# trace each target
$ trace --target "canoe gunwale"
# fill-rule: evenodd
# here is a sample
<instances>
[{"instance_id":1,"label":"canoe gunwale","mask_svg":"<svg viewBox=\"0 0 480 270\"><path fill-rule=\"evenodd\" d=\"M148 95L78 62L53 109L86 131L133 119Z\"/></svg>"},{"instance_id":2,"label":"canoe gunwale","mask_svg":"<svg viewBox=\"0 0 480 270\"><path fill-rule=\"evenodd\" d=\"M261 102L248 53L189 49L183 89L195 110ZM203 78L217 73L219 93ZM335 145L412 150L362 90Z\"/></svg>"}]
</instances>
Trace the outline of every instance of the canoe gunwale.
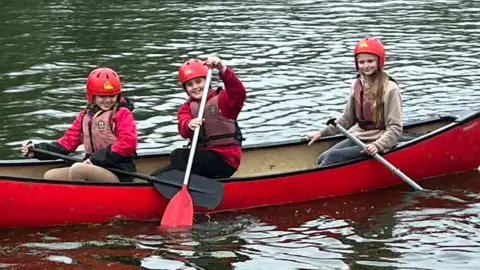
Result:
<instances>
[{"instance_id":1,"label":"canoe gunwale","mask_svg":"<svg viewBox=\"0 0 480 270\"><path fill-rule=\"evenodd\" d=\"M5 166L11 167L18 166L34 166L55 165L62 164L65 162L61 159L51 160L39 160L26 158L24 159L0 160L0 167ZM241 150L245 152L249 151L263 149L276 148L284 146L294 146L304 144L309 140L301 138L303 139L293 139L287 140L280 142L268 142L248 145ZM412 128L420 126L437 122L445 121L447 119L453 121L458 118L452 116L445 116L441 117L434 117L422 120L411 122L405 124L404 128ZM172 152L169 150L167 151L163 151L140 153L136 159L148 158L153 157L158 157L167 156ZM337 135L321 138L317 142L322 142L332 140L336 140L345 136L339 134ZM72 155L72 157L76 157L83 158L83 155Z\"/></svg>"},{"instance_id":2,"label":"canoe gunwale","mask_svg":"<svg viewBox=\"0 0 480 270\"><path fill-rule=\"evenodd\" d=\"M0 175L0 182L5 181L10 181L30 183L50 184L71 185L93 186L108 187L106 186L125 187L133 187L131 186L140 187L144 187L153 186L153 184L146 182L107 182L85 181L79 181L57 180L51 180L42 178L24 177L19 177Z\"/></svg>"},{"instance_id":3,"label":"canoe gunwale","mask_svg":"<svg viewBox=\"0 0 480 270\"><path fill-rule=\"evenodd\" d=\"M478 111L467 111L461 112L457 115L453 115L439 116L412 122L404 124L404 128L412 128L434 123L447 121L452 122L442 127L400 144L390 151L382 156L387 157L397 152L405 149L446 132L456 127L464 124L480 116L480 110ZM368 157L363 157L357 159L344 162L321 168L317 168L303 169L286 172L252 176L224 178L218 180L225 184L229 183L248 182L267 180L273 180L277 178L310 173L334 169L341 167L346 167L364 161L372 159ZM122 182L118 183L96 182L74 181L64 181L50 180L41 178L23 177L19 177L0 175L0 179L6 179L13 181L40 183L73 185L131 187L144 187L153 186L148 182ZM24 160L4 160L0 161L0 167L5 166L17 167L30 166L59 165L65 162L61 160L46 160L26 159ZM263 143L250 145L244 148L243 151L248 151L299 145L305 144L307 140L303 139L297 139L293 140L289 140L278 143ZM140 154L136 159L155 157L168 156L170 152L162 152ZM345 135L336 135L322 138L317 142L343 139Z\"/></svg>"},{"instance_id":4,"label":"canoe gunwale","mask_svg":"<svg viewBox=\"0 0 480 270\"><path fill-rule=\"evenodd\" d=\"M392 155L392 154L410 147L439 135L480 116L480 110L475 112L469 111L460 112L458 116L449 115L436 117L417 121L406 124L404 127L412 128L428 124L432 124L436 122L450 121L451 123L425 134L396 146L390 151L380 156L387 157ZM254 180L263 180L267 179L271 180L275 178L307 173L311 173L344 167L372 159L372 157L362 157L356 159L338 163L321 168L317 168L298 170L289 172L274 174L268 174L260 176L236 177L221 179L218 180L224 183L243 182ZM326 137L321 139L325 140L340 139L347 138L343 135L342 134ZM287 145L305 144L305 140L300 141L302 142L291 143Z\"/></svg>"}]
</instances>

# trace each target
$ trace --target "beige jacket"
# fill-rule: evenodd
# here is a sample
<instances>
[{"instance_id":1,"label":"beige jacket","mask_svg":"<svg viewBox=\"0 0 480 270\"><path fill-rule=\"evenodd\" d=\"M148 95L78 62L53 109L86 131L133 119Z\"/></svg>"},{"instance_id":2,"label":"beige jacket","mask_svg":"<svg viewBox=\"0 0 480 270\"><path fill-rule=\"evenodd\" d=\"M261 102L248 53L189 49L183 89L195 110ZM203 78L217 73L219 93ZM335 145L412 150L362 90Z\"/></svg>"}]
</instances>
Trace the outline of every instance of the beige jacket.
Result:
<instances>
[{"instance_id":1,"label":"beige jacket","mask_svg":"<svg viewBox=\"0 0 480 270\"><path fill-rule=\"evenodd\" d=\"M376 145L380 152L387 152L397 143L403 131L402 116L401 94L398 85L394 82L389 80L384 95L384 100L385 130L364 130L359 127L355 120L355 114L354 87L356 80L352 84L350 94L344 111L342 115L336 119L336 123L347 129L361 140L373 142ZM334 135L340 133L334 126L327 126L319 130L322 137Z\"/></svg>"}]
</instances>

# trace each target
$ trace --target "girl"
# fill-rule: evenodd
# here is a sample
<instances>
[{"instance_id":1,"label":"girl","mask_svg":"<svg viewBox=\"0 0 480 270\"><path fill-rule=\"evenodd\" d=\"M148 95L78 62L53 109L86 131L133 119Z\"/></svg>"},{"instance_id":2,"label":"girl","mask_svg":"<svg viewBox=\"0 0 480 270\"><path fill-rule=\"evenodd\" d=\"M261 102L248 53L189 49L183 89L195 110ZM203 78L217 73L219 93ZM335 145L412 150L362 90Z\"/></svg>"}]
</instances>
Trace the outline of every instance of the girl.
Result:
<instances>
[{"instance_id":1,"label":"girl","mask_svg":"<svg viewBox=\"0 0 480 270\"><path fill-rule=\"evenodd\" d=\"M234 174L240 165L242 149L241 144L243 139L237 123L237 118L243 107L246 96L246 91L242 83L237 77L232 69L228 68L218 57L209 57L205 62L195 59L188 60L180 66L178 73L180 82L189 98L178 110L177 114L178 122L178 129L181 136L188 139L192 138L196 126L201 128L191 172L209 178L227 178ZM224 83L225 89L210 90L205 106L204 119L197 118L200 103L207 76L208 67L215 68L219 70L219 76ZM157 176L162 173L171 170L186 171L190 148L180 148L174 150L170 156L170 164L153 172L151 176Z\"/></svg>"},{"instance_id":2,"label":"girl","mask_svg":"<svg viewBox=\"0 0 480 270\"><path fill-rule=\"evenodd\" d=\"M345 139L321 155L318 160L320 167L331 165L337 163L362 157L366 155L374 155L379 152L384 153L391 149L397 142L401 136L403 127L401 97L398 85L383 69L385 61L385 48L378 38L368 37L358 41L354 51L354 58L358 77L353 81L349 97L343 114L336 119L336 123L347 129L352 128L350 131L361 140L368 142L364 150L349 139ZM317 131L309 132L303 135L310 139L309 146L321 137L330 136L340 132L333 126L327 126Z\"/></svg>"},{"instance_id":3,"label":"girl","mask_svg":"<svg viewBox=\"0 0 480 270\"><path fill-rule=\"evenodd\" d=\"M71 127L67 129L63 137L54 142L34 144L34 147L66 155L74 152L80 144L84 144L86 156L83 163L74 163L71 167L51 169L44 174L44 179L59 180L86 181L129 182L134 181L132 177L112 173L105 168L113 168L136 173L136 166L133 158L137 145L137 133L136 124L132 113L133 107L121 94L121 80L114 70L107 68L97 68L88 75L86 86L87 108L78 114ZM57 159L53 156L30 152L31 145L22 145L22 154L39 159Z\"/></svg>"}]
</instances>

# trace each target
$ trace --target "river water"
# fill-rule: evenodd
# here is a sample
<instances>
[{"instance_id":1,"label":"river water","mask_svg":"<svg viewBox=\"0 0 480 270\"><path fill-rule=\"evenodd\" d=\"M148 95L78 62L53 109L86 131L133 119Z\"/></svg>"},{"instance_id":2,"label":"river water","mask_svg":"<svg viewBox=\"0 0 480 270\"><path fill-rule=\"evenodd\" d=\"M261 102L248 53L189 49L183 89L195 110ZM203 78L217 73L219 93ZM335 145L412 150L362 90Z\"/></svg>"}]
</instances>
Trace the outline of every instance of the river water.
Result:
<instances>
[{"instance_id":1,"label":"river water","mask_svg":"<svg viewBox=\"0 0 480 270\"><path fill-rule=\"evenodd\" d=\"M135 115L139 131L139 151L170 150L186 143L177 135L175 112L186 97L178 83L176 71L181 63L190 58L217 55L235 70L247 88L248 98L239 120L248 144L297 138L303 132L320 127L330 117L342 112L354 73L352 52L356 41L368 34L379 36L387 48L387 70L400 83L405 121L480 108L480 45L480 1L321 1L317 0L265 1L182 1L2 0L0 4L0 90L2 98L0 105L0 152L4 159L20 158L19 147L25 140L46 141L59 138L85 103L85 77L96 66L111 66L121 74L125 94L136 104ZM428 198L414 196L405 187L299 205L254 211L208 221L201 219L190 235L167 235L155 232L156 224L115 223L99 226L6 232L1 236L0 266L12 269L38 265L47 267L121 269L141 265L147 269L369 269L479 269L480 259L479 216L480 189L477 174L471 173L428 182L458 195L463 203L442 197Z\"/></svg>"}]
</instances>

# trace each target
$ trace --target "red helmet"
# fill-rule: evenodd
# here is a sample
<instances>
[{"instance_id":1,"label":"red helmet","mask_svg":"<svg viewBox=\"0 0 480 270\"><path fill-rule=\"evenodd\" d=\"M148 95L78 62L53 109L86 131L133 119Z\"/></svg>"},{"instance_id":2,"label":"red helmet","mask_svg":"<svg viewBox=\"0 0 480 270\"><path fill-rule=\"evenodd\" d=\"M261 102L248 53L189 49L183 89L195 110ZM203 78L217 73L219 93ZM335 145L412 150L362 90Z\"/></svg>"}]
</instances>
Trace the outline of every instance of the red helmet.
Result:
<instances>
[{"instance_id":1,"label":"red helmet","mask_svg":"<svg viewBox=\"0 0 480 270\"><path fill-rule=\"evenodd\" d=\"M179 80L182 85L186 82L192 79L199 77L206 77L208 72L208 67L204 65L204 62L200 60L196 59L190 59L181 65L178 71Z\"/></svg>"},{"instance_id":2,"label":"red helmet","mask_svg":"<svg viewBox=\"0 0 480 270\"><path fill-rule=\"evenodd\" d=\"M379 66L380 70L383 69L385 61L385 50L384 46L380 40L376 38L372 37L367 37L365 38L360 40L357 44L354 51L355 63L356 68L358 71L358 64L357 66L356 56L361 53L368 53L376 55L379 59Z\"/></svg>"},{"instance_id":3,"label":"red helmet","mask_svg":"<svg viewBox=\"0 0 480 270\"><path fill-rule=\"evenodd\" d=\"M87 100L89 104L93 104L93 100L95 95L115 95L121 93L121 82L119 77L115 71L109 68L97 68L88 75L86 84L87 90L86 89Z\"/></svg>"}]
</instances>

